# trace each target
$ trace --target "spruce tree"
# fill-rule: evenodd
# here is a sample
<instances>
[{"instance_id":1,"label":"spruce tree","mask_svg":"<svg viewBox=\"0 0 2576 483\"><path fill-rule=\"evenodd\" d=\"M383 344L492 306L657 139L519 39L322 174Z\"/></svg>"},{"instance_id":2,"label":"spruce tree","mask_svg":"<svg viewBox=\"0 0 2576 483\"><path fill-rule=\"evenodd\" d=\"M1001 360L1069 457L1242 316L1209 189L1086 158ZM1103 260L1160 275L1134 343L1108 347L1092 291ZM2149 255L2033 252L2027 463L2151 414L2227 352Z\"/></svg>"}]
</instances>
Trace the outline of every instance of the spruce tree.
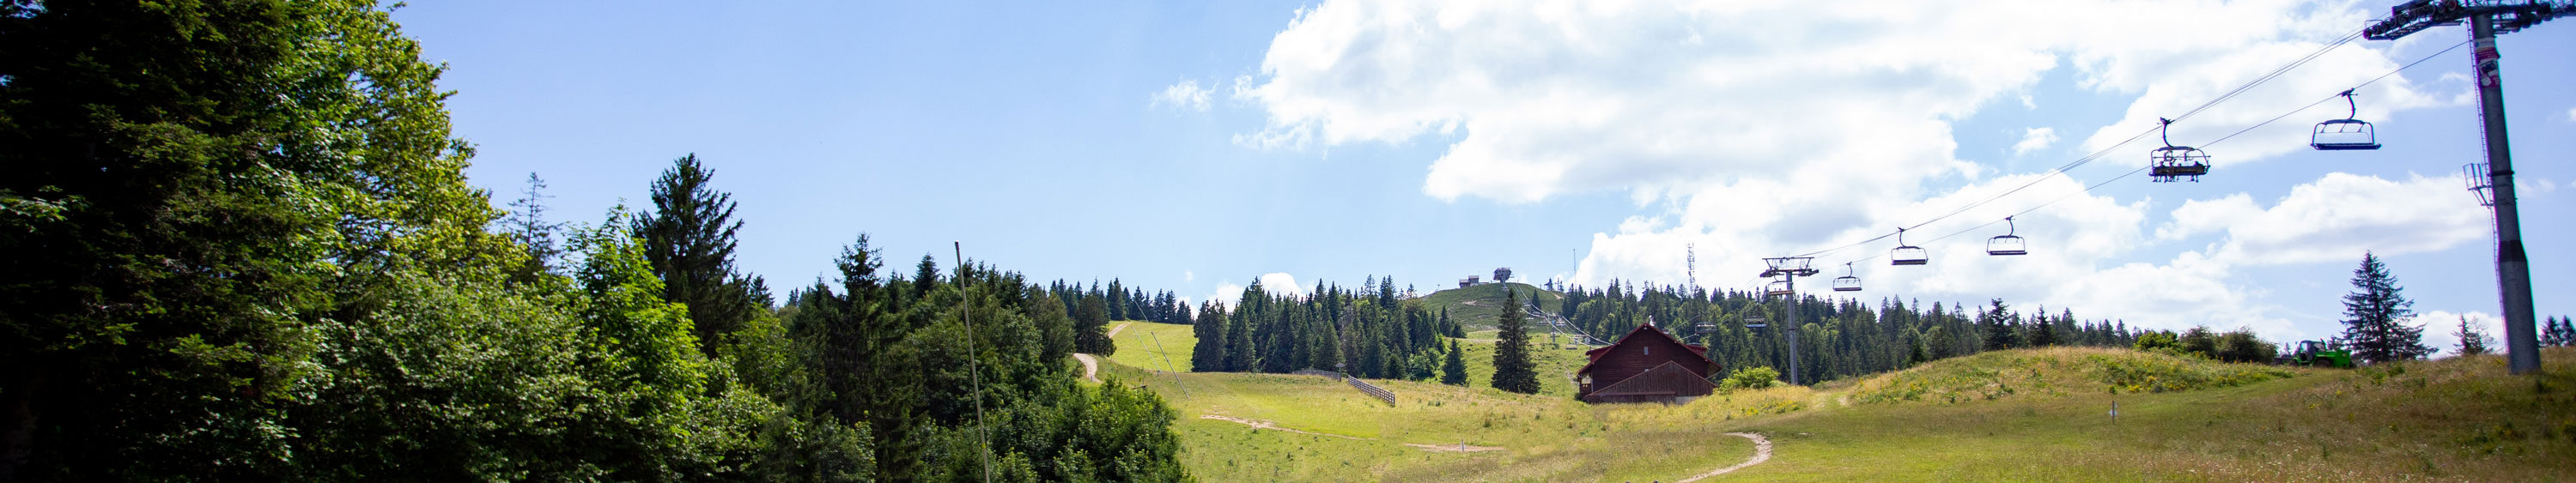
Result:
<instances>
[{"instance_id":1,"label":"spruce tree","mask_svg":"<svg viewBox=\"0 0 2576 483\"><path fill-rule=\"evenodd\" d=\"M1464 386L1468 383L1467 375L1462 356L1463 350L1455 339L1450 341L1445 359L1441 367L1441 383L1456 386Z\"/></svg>"},{"instance_id":2,"label":"spruce tree","mask_svg":"<svg viewBox=\"0 0 2576 483\"><path fill-rule=\"evenodd\" d=\"M693 153L679 158L653 184L649 193L655 209L632 220L632 232L644 239L643 250L656 275L664 281L664 300L685 304L702 353L712 355L725 334L732 333L769 308L768 291L759 278L745 278L735 270L736 234L742 223L732 219L736 206L728 193L713 190L708 184L712 175Z\"/></svg>"},{"instance_id":3,"label":"spruce tree","mask_svg":"<svg viewBox=\"0 0 2576 483\"><path fill-rule=\"evenodd\" d=\"M1507 289L1507 298L1503 305L1504 309L1498 321L1499 339L1493 361L1495 372L1491 386L1506 391L1533 395L1541 389L1529 351L1527 329L1521 312L1516 290Z\"/></svg>"},{"instance_id":4,"label":"spruce tree","mask_svg":"<svg viewBox=\"0 0 2576 483\"><path fill-rule=\"evenodd\" d=\"M2402 289L2375 254L2367 252L2351 281L2356 290L2344 297L2345 313L2343 338L2358 358L2371 363L2420 358L2433 351L2421 343L2421 327L2405 324L2412 317L2411 302L2402 295Z\"/></svg>"},{"instance_id":5,"label":"spruce tree","mask_svg":"<svg viewBox=\"0 0 2576 483\"><path fill-rule=\"evenodd\" d=\"M2543 325L2539 340L2540 345L2554 347L2576 345L2576 324L2572 324L2568 317L2553 317Z\"/></svg>"},{"instance_id":6,"label":"spruce tree","mask_svg":"<svg viewBox=\"0 0 2576 483\"><path fill-rule=\"evenodd\" d=\"M2483 355L2489 352L2487 336L2476 328L2465 316L2460 316L2457 329L2454 334L2458 339L2458 355L2465 356Z\"/></svg>"},{"instance_id":7,"label":"spruce tree","mask_svg":"<svg viewBox=\"0 0 2576 483\"><path fill-rule=\"evenodd\" d=\"M1080 300L1079 309L1075 315L1075 342L1076 352L1099 355L1108 355L1113 353L1115 348L1109 337L1107 324L1109 317L1106 306L1106 297L1099 296L1098 291Z\"/></svg>"},{"instance_id":8,"label":"spruce tree","mask_svg":"<svg viewBox=\"0 0 2576 483\"><path fill-rule=\"evenodd\" d=\"M2004 350L2020 345L2020 339L2016 322L2008 306L1999 298L1991 300L1991 306L1980 313L1978 323L1985 333L1984 350Z\"/></svg>"},{"instance_id":9,"label":"spruce tree","mask_svg":"<svg viewBox=\"0 0 2576 483\"><path fill-rule=\"evenodd\" d=\"M548 185L533 171L528 178L521 198L511 203L512 213L503 224L504 234L524 248L527 259L511 270L512 282L534 283L544 274L552 273L563 252L558 242L557 233L563 230L564 222L546 222L544 199L554 197L542 193Z\"/></svg>"},{"instance_id":10,"label":"spruce tree","mask_svg":"<svg viewBox=\"0 0 2576 483\"><path fill-rule=\"evenodd\" d=\"M1197 340L1193 348L1191 362L1192 371L1201 372L1217 372L1229 370L1225 365L1225 345L1228 338L1226 332L1228 327L1224 320L1222 311L1213 301L1202 304L1197 317L1198 322L1192 326Z\"/></svg>"}]
</instances>

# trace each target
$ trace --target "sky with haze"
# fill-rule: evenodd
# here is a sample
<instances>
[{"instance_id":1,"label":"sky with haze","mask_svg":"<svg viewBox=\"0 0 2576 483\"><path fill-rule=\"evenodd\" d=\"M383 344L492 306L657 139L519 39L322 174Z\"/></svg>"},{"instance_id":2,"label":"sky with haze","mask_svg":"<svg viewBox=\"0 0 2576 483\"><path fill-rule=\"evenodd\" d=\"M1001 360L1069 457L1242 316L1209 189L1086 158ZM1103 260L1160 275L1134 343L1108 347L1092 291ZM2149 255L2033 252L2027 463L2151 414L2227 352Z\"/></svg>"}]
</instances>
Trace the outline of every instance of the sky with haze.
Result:
<instances>
[{"instance_id":1,"label":"sky with haze","mask_svg":"<svg viewBox=\"0 0 2576 483\"><path fill-rule=\"evenodd\" d=\"M596 224L613 206L649 207L648 184L677 157L696 153L740 204L740 267L766 278L778 295L832 276L830 260L862 232L904 273L924 253L949 266L949 242L962 241L968 256L1040 279L1099 280L1228 301L1253 279L1303 288L1385 275L1428 292L1506 265L1528 280L1685 282L1685 246L1695 247L1700 287L1752 290L1763 257L1834 249L1915 225L1904 240L1932 251L1927 266L1888 266L1891 237L1817 255L1814 288L1849 269L1867 284L1861 299L2014 304L2156 328L2249 327L2276 341L2325 337L2339 330L2340 297L2365 249L2380 254L2414 300L2429 345L2450 349L2459 316L2500 337L2490 217L2465 187L2460 167L2483 159L2465 27L2436 27L2396 41L2355 40L2173 125L2171 142L2207 149L2215 168L2199 183L2153 183L2136 174L2158 142L2151 128L2354 33L2396 1L1622 1L1328 2L420 2L394 14L446 73L456 133L478 147L471 178L505 206L532 172L547 179L554 220ZM2576 313L2576 107L2576 18L2501 36L2504 87L2539 314ZM2385 150L2317 152L2306 146L2311 125L2347 115L2336 93L2358 86L2359 117L2375 123ZM1981 248L2011 214L2032 255L1991 258Z\"/></svg>"}]
</instances>

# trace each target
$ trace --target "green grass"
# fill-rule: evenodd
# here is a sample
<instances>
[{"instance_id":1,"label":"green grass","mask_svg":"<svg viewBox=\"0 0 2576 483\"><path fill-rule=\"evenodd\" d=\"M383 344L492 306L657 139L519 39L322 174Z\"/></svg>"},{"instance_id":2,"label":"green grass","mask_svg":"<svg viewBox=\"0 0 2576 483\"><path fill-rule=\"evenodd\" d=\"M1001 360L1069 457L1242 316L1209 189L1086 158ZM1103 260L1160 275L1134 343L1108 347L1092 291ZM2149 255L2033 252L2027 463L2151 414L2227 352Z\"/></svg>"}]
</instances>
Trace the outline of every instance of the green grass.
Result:
<instances>
[{"instance_id":1,"label":"green grass","mask_svg":"<svg viewBox=\"0 0 2576 483\"><path fill-rule=\"evenodd\" d=\"M1188 372L1191 368L1191 354L1196 342L1193 326L1136 321L1116 321L1108 323L1110 327L1129 324L1112 338L1117 351L1107 359L1116 363L1143 369L1160 371L1167 369L1180 372Z\"/></svg>"},{"instance_id":2,"label":"green grass","mask_svg":"<svg viewBox=\"0 0 2576 483\"><path fill-rule=\"evenodd\" d=\"M1775 442L1774 459L1727 476L1743 480L2383 481L2388 480L2565 481L2576 467L2576 373L2576 348L2545 351L2547 374L2508 377L2500 357L2486 356L2356 370L2296 369L2209 362L2106 349L2008 351L1941 361L1910 370L1864 378L1828 389L1788 387L1711 396L1686 405L1584 405L1560 394L1516 395L1485 388L1392 381L1377 382L1399 395L1392 408L1326 378L1220 373L1154 375L1118 362L1104 367L1104 375L1152 387L1173 402L1186 463L1198 478L1214 481L1349 480L1669 481L1744 460L1751 445L1726 431L1757 431ZM1265 420L1290 428L1373 439L1355 440L1266 430L1198 417L1206 413ZM1399 443L1456 444L1507 447L1506 451L1434 454ZM1861 398L1918 383L1938 388L1923 395L1975 395L1967 398ZM2122 411L2116 423L2107 413L2115 400ZM2167 384L2160 393L2139 380Z\"/></svg>"},{"instance_id":3,"label":"green grass","mask_svg":"<svg viewBox=\"0 0 2576 483\"><path fill-rule=\"evenodd\" d=\"M1570 398L1575 394L1571 375L1586 363L1583 346L1560 344L1548 344L1546 335L1534 335L1531 353L1542 388L1540 395ZM1467 369L1469 387L1489 387L1494 373L1492 359L1496 344L1494 331L1483 331L1459 341L1463 352L1462 359ZM1570 337L1562 340L1572 341Z\"/></svg>"},{"instance_id":4,"label":"green grass","mask_svg":"<svg viewBox=\"0 0 2576 483\"><path fill-rule=\"evenodd\" d=\"M1542 311L1561 312L1559 306L1563 298L1561 294L1530 285L1519 283L1494 284L1488 283L1469 287L1438 291L1423 297L1421 301L1427 309L1436 314L1444 308L1448 309L1452 320L1472 331L1493 328L1501 312L1501 307L1506 296L1503 288L1507 286L1518 289L1523 297L1536 296Z\"/></svg>"}]
</instances>

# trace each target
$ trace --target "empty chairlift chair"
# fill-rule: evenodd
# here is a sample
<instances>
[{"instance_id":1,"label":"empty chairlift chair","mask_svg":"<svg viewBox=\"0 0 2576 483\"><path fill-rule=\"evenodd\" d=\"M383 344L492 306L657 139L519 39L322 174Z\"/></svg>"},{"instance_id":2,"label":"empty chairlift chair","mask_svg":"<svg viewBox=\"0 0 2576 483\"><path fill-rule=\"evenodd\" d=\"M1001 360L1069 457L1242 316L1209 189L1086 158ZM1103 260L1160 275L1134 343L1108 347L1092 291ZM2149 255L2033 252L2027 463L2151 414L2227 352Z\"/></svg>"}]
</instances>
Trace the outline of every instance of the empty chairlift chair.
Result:
<instances>
[{"instance_id":1,"label":"empty chairlift chair","mask_svg":"<svg viewBox=\"0 0 2576 483\"><path fill-rule=\"evenodd\" d=\"M1795 292L1790 288L1788 280L1768 282L1765 293L1765 297L1774 297L1794 295Z\"/></svg>"},{"instance_id":2,"label":"empty chairlift chair","mask_svg":"<svg viewBox=\"0 0 2576 483\"><path fill-rule=\"evenodd\" d=\"M2172 182L2182 178L2197 182L2199 176L2207 174L2210 168L2208 154L2198 149L2186 146L2172 146L2169 139L2169 128L2172 120L2160 118L2160 139L2164 139L2165 147L2154 150L2151 154L2150 179L2154 182Z\"/></svg>"},{"instance_id":3,"label":"empty chairlift chair","mask_svg":"<svg viewBox=\"0 0 2576 483\"><path fill-rule=\"evenodd\" d=\"M2373 124L2357 119L2357 103L2353 101L2354 91L2348 90L2338 94L2348 100L2348 118L2320 122L2313 132L2311 146L2317 150L2376 150L2382 146L2376 142Z\"/></svg>"},{"instance_id":4,"label":"empty chairlift chair","mask_svg":"<svg viewBox=\"0 0 2576 483\"><path fill-rule=\"evenodd\" d=\"M1852 263L1846 262L1847 272L1846 276L1835 278L1832 282L1832 290L1841 292L1862 291L1861 279L1853 275L1853 271Z\"/></svg>"},{"instance_id":5,"label":"empty chairlift chair","mask_svg":"<svg viewBox=\"0 0 2576 483\"><path fill-rule=\"evenodd\" d=\"M2021 237L2016 236L2017 230L2012 217L2007 217L2008 229L2008 235L1991 237L1987 245L1987 252L1993 256L2015 256L2027 254L2025 240Z\"/></svg>"},{"instance_id":6,"label":"empty chairlift chair","mask_svg":"<svg viewBox=\"0 0 2576 483\"><path fill-rule=\"evenodd\" d=\"M1905 229L1900 228L1898 234L1899 246L1894 249L1891 254L1891 265L1924 265L1928 263L1928 251L1922 248L1904 244L1902 237Z\"/></svg>"}]
</instances>

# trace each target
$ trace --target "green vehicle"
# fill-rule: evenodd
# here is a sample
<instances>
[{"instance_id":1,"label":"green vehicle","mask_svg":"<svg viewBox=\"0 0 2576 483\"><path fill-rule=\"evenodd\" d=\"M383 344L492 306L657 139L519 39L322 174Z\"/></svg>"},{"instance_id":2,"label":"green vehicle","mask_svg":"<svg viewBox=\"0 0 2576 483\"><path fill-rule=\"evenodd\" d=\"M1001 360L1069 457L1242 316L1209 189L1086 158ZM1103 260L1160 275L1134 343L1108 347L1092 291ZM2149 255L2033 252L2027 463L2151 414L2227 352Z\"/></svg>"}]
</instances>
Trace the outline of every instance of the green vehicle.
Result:
<instances>
[{"instance_id":1,"label":"green vehicle","mask_svg":"<svg viewBox=\"0 0 2576 483\"><path fill-rule=\"evenodd\" d=\"M2320 341L2299 341L2297 350L2279 356L2278 362L2285 365L2297 365L2318 367L2347 368L2355 367L2350 350L2338 348L2330 348L2328 344Z\"/></svg>"}]
</instances>

